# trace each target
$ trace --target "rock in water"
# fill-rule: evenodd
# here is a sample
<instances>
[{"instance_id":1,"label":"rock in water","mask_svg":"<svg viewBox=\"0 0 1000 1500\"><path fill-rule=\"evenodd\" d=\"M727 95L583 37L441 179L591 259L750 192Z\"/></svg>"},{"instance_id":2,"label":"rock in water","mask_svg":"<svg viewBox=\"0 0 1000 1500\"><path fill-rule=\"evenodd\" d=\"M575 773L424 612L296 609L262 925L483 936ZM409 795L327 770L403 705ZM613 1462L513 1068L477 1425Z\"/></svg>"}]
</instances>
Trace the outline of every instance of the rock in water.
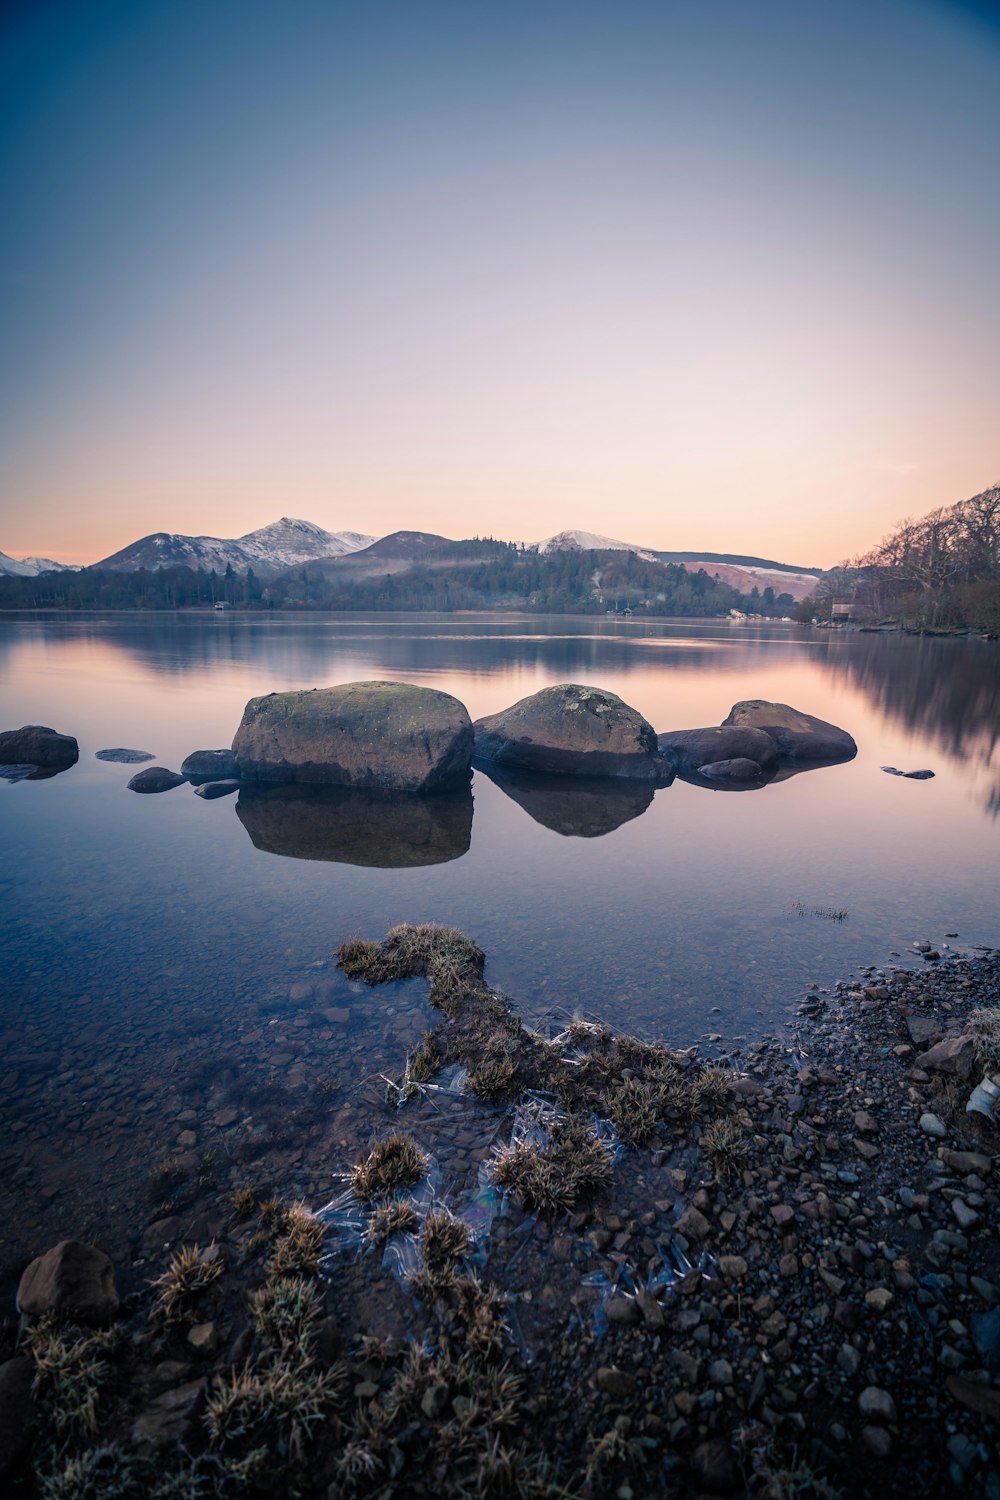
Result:
<instances>
[{"instance_id":1,"label":"rock in water","mask_svg":"<svg viewBox=\"0 0 1000 1500\"><path fill-rule=\"evenodd\" d=\"M235 755L231 749L216 749L214 750L197 750L189 754L181 764L181 774L196 781L211 781L226 780L238 778L239 773Z\"/></svg>"},{"instance_id":2,"label":"rock in water","mask_svg":"<svg viewBox=\"0 0 1000 1500\"><path fill-rule=\"evenodd\" d=\"M205 800L214 800L238 792L241 787L241 782L236 779L206 781L193 787L195 795Z\"/></svg>"},{"instance_id":3,"label":"rock in water","mask_svg":"<svg viewBox=\"0 0 1000 1500\"><path fill-rule=\"evenodd\" d=\"M484 761L522 770L589 776L613 776L662 783L673 779L673 767L660 756L653 727L636 711L612 693L593 687L574 684L561 684L537 692L500 712L475 722L475 754Z\"/></svg>"},{"instance_id":4,"label":"rock in water","mask_svg":"<svg viewBox=\"0 0 1000 1500\"><path fill-rule=\"evenodd\" d=\"M704 765L744 758L757 763L759 767L766 769L775 765L779 756L778 746L768 733L760 729L727 725L672 731L658 735L657 740L660 751L680 772L697 771Z\"/></svg>"},{"instance_id":5,"label":"rock in water","mask_svg":"<svg viewBox=\"0 0 1000 1500\"><path fill-rule=\"evenodd\" d=\"M699 775L711 780L725 780L745 782L763 779L762 767L756 762L745 757L737 757L700 766L696 769Z\"/></svg>"},{"instance_id":6,"label":"rock in water","mask_svg":"<svg viewBox=\"0 0 1000 1500\"><path fill-rule=\"evenodd\" d=\"M157 766L148 768L132 777L127 784L127 789L144 794L153 794L167 791L185 783L185 777L166 768Z\"/></svg>"},{"instance_id":7,"label":"rock in water","mask_svg":"<svg viewBox=\"0 0 1000 1500\"><path fill-rule=\"evenodd\" d=\"M64 1315L76 1321L100 1326L111 1321L119 1306L111 1260L96 1247L69 1240L60 1243L30 1263L22 1275L17 1294L17 1309L30 1320L49 1312Z\"/></svg>"},{"instance_id":8,"label":"rock in water","mask_svg":"<svg viewBox=\"0 0 1000 1500\"><path fill-rule=\"evenodd\" d=\"M249 700L232 746L241 779L280 783L318 783L395 791L437 791L469 781L473 743L472 723L463 704L447 693L403 683L374 681L306 691L279 693Z\"/></svg>"},{"instance_id":9,"label":"rock in water","mask_svg":"<svg viewBox=\"0 0 1000 1500\"><path fill-rule=\"evenodd\" d=\"M776 744L781 755L806 760L834 760L850 758L857 754L857 746L852 736L841 728L787 705L763 700L744 700L735 704L723 724L763 730Z\"/></svg>"},{"instance_id":10,"label":"rock in water","mask_svg":"<svg viewBox=\"0 0 1000 1500\"><path fill-rule=\"evenodd\" d=\"M79 758L78 742L74 737L62 734L48 727L36 725L27 725L19 729L0 732L0 764L22 765L29 764L38 767L64 767L74 764Z\"/></svg>"},{"instance_id":11,"label":"rock in water","mask_svg":"<svg viewBox=\"0 0 1000 1500\"><path fill-rule=\"evenodd\" d=\"M154 759L153 753L122 747L116 747L95 751L95 758L101 761L125 764L136 764L146 762Z\"/></svg>"}]
</instances>

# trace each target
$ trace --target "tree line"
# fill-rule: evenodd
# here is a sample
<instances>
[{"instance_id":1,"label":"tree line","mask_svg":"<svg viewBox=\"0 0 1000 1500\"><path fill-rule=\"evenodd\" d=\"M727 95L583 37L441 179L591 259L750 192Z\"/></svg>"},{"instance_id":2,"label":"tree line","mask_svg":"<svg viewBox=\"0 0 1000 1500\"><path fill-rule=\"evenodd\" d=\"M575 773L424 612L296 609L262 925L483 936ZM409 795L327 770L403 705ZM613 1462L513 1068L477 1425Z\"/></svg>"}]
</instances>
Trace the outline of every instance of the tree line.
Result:
<instances>
[{"instance_id":1,"label":"tree line","mask_svg":"<svg viewBox=\"0 0 1000 1500\"><path fill-rule=\"evenodd\" d=\"M813 596L801 604L796 612L803 618L834 616L836 605L851 605L851 617L871 621L894 620L920 628L968 628L1000 633L1000 484L986 491L917 519L904 519L873 548L825 574Z\"/></svg>"},{"instance_id":2,"label":"tree line","mask_svg":"<svg viewBox=\"0 0 1000 1500\"><path fill-rule=\"evenodd\" d=\"M590 613L625 612L656 616L710 617L736 609L749 613L780 616L791 612L792 595L768 588L745 595L703 570L691 572L683 565L650 563L632 553L563 551L542 555L505 542L477 539L445 545L403 572L353 573L349 565L309 564L287 570L264 583L249 569L243 575L228 567L224 574L180 567L129 573L93 570L43 575L37 578L0 577L0 609L170 609L224 605L238 608L349 611L354 612L393 611L514 610L543 613Z\"/></svg>"}]
</instances>

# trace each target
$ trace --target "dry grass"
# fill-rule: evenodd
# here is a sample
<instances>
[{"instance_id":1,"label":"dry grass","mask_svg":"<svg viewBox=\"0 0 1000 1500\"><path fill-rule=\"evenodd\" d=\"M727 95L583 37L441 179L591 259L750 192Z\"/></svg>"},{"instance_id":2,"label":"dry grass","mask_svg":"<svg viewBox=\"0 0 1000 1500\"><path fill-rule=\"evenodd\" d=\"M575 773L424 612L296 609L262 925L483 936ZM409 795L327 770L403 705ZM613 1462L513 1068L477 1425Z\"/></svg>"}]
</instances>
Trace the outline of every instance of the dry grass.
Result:
<instances>
[{"instance_id":1,"label":"dry grass","mask_svg":"<svg viewBox=\"0 0 1000 1500\"><path fill-rule=\"evenodd\" d=\"M287 1212L284 1228L276 1243L274 1254L268 1265L268 1273L271 1278L312 1276L318 1272L325 1232L322 1222L314 1217L302 1204L294 1204Z\"/></svg>"},{"instance_id":2,"label":"dry grass","mask_svg":"<svg viewBox=\"0 0 1000 1500\"><path fill-rule=\"evenodd\" d=\"M740 1169L749 1156L751 1148L749 1138L739 1124L729 1117L720 1117L711 1123L698 1143L711 1159L717 1177L722 1178Z\"/></svg>"},{"instance_id":3,"label":"dry grass","mask_svg":"<svg viewBox=\"0 0 1000 1500\"><path fill-rule=\"evenodd\" d=\"M569 1211L582 1198L608 1186L612 1175L612 1151L608 1145L580 1120L571 1117L550 1125L547 1139L541 1145L525 1140L513 1143L501 1149L494 1158L494 1177L499 1186L510 1192L530 1211L555 1214Z\"/></svg>"},{"instance_id":4,"label":"dry grass","mask_svg":"<svg viewBox=\"0 0 1000 1500\"><path fill-rule=\"evenodd\" d=\"M369 1218L361 1237L366 1246L377 1247L383 1244L394 1235L400 1233L414 1233L419 1229L420 1223L419 1215L412 1205L406 1199L397 1199L377 1205Z\"/></svg>"},{"instance_id":5,"label":"dry grass","mask_svg":"<svg viewBox=\"0 0 1000 1500\"><path fill-rule=\"evenodd\" d=\"M630 1077L620 1085L609 1090L605 1096L605 1107L622 1141L632 1149L646 1144L655 1131L659 1113L657 1093L651 1085L635 1077Z\"/></svg>"},{"instance_id":6,"label":"dry grass","mask_svg":"<svg viewBox=\"0 0 1000 1500\"><path fill-rule=\"evenodd\" d=\"M378 1141L366 1159L355 1166L351 1180L354 1191L359 1200L367 1202L413 1186L426 1174L430 1164L429 1157L410 1136L399 1130Z\"/></svg>"},{"instance_id":7,"label":"dry grass","mask_svg":"<svg viewBox=\"0 0 1000 1500\"><path fill-rule=\"evenodd\" d=\"M165 1272L150 1284L158 1291L151 1315L154 1321L163 1324L171 1324L182 1320L191 1310L191 1303L222 1274L226 1263L221 1248L214 1242L204 1248L186 1246L174 1253Z\"/></svg>"},{"instance_id":8,"label":"dry grass","mask_svg":"<svg viewBox=\"0 0 1000 1500\"><path fill-rule=\"evenodd\" d=\"M112 1372L107 1357L115 1345L115 1331L87 1332L72 1326L59 1327L52 1315L46 1315L30 1329L26 1337L26 1347L35 1364L33 1388L41 1400L48 1421L59 1439L97 1430L97 1409L101 1391Z\"/></svg>"},{"instance_id":9,"label":"dry grass","mask_svg":"<svg viewBox=\"0 0 1000 1500\"><path fill-rule=\"evenodd\" d=\"M991 1072L1000 1068L1000 1008L983 1008L972 1011L968 1019L968 1029L975 1039L978 1058L985 1071Z\"/></svg>"}]
</instances>

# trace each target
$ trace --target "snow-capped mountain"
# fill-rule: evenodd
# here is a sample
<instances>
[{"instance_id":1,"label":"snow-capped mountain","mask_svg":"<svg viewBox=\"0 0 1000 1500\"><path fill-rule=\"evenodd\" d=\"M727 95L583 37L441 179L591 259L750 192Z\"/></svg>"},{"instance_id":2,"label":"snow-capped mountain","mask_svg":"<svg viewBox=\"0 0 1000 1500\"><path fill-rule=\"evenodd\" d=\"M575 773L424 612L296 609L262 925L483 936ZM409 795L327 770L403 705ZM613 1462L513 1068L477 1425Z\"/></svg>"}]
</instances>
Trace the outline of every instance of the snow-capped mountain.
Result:
<instances>
[{"instance_id":1,"label":"snow-capped mountain","mask_svg":"<svg viewBox=\"0 0 1000 1500\"><path fill-rule=\"evenodd\" d=\"M310 522L285 517L234 540L160 532L144 537L97 563L96 568L115 571L153 570L175 566L224 572L228 565L241 572L252 566L257 572L294 566L322 557L340 556L360 550L372 544L374 536L350 531L330 532Z\"/></svg>"},{"instance_id":2,"label":"snow-capped mountain","mask_svg":"<svg viewBox=\"0 0 1000 1500\"><path fill-rule=\"evenodd\" d=\"M47 558L31 556L19 560L0 552L0 574L27 577L33 577L47 572L74 571L73 566L62 564Z\"/></svg>"},{"instance_id":3,"label":"snow-capped mountain","mask_svg":"<svg viewBox=\"0 0 1000 1500\"><path fill-rule=\"evenodd\" d=\"M571 529L561 532L534 544L532 549L543 555L558 551L568 551L607 550L633 552L646 561L657 561L652 553L634 544L580 530Z\"/></svg>"}]
</instances>

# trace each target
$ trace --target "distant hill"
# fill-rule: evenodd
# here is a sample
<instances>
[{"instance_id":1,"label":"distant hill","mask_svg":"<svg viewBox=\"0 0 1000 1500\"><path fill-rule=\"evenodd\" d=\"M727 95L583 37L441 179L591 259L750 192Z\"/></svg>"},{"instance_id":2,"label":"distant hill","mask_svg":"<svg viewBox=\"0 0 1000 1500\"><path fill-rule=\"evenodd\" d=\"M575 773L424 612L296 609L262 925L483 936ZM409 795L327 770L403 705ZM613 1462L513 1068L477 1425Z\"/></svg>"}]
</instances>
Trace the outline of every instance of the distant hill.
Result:
<instances>
[{"instance_id":1,"label":"distant hill","mask_svg":"<svg viewBox=\"0 0 1000 1500\"><path fill-rule=\"evenodd\" d=\"M0 552L0 574L21 577L36 577L44 573L52 572L75 571L73 565L65 565L43 557L29 556L19 560Z\"/></svg>"},{"instance_id":2,"label":"distant hill","mask_svg":"<svg viewBox=\"0 0 1000 1500\"><path fill-rule=\"evenodd\" d=\"M531 549L544 556L557 551L620 551L631 552L647 561L652 561L660 555L635 545L598 534L576 529L561 532L532 545Z\"/></svg>"},{"instance_id":3,"label":"distant hill","mask_svg":"<svg viewBox=\"0 0 1000 1500\"><path fill-rule=\"evenodd\" d=\"M330 532L310 522L285 517L235 540L159 532L144 537L95 564L95 569L103 571L149 571L178 566L222 573L228 565L241 572L252 566L257 573L280 569L323 557L344 555L369 547L375 539L369 535L350 531Z\"/></svg>"}]
</instances>

